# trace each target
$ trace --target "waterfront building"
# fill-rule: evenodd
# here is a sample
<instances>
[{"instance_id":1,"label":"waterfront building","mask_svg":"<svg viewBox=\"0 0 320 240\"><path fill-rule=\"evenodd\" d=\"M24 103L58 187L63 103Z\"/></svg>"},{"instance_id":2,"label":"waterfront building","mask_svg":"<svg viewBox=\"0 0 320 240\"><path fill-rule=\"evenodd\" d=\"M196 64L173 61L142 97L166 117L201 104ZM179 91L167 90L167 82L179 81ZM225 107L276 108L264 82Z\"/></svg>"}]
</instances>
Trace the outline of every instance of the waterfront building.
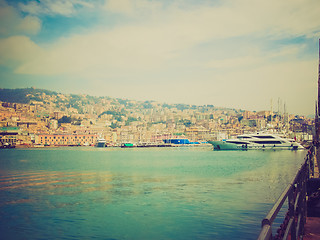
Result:
<instances>
[{"instance_id":1,"label":"waterfront building","mask_svg":"<svg viewBox=\"0 0 320 240\"><path fill-rule=\"evenodd\" d=\"M190 127L185 129L185 134L187 137L187 138L192 140L193 141L206 141L204 140L208 139L209 132L210 131L201 126L198 127Z\"/></svg>"},{"instance_id":2,"label":"waterfront building","mask_svg":"<svg viewBox=\"0 0 320 240\"><path fill-rule=\"evenodd\" d=\"M8 145L15 146L17 143L17 137L20 133L20 128L18 127L1 127L0 130L0 146L4 146L6 144L10 144Z\"/></svg>"},{"instance_id":3,"label":"waterfront building","mask_svg":"<svg viewBox=\"0 0 320 240\"><path fill-rule=\"evenodd\" d=\"M97 134L39 134L36 136L35 143L38 144L42 145L59 146L78 146L93 145L96 143L98 136Z\"/></svg>"}]
</instances>

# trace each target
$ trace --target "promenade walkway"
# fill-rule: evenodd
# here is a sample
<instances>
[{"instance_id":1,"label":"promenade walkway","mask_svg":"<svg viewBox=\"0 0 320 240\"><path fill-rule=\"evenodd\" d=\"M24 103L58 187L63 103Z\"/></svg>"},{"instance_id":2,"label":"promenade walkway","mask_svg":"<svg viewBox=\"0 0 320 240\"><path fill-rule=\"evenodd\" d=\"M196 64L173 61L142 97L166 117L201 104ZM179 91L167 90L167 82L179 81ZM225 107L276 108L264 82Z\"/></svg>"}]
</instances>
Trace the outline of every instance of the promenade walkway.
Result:
<instances>
[{"instance_id":1,"label":"promenade walkway","mask_svg":"<svg viewBox=\"0 0 320 240\"><path fill-rule=\"evenodd\" d=\"M305 233L303 239L306 240L316 240L320 239L320 218L318 217L307 217L306 223L305 226Z\"/></svg>"},{"instance_id":2,"label":"promenade walkway","mask_svg":"<svg viewBox=\"0 0 320 240\"><path fill-rule=\"evenodd\" d=\"M305 231L303 239L306 240L320 240L320 191L318 190L310 197L309 196L308 203L307 214L306 223L304 227L304 231ZM314 161L315 165L314 172L314 179L310 180L314 180L311 187L315 189L318 189L319 189L320 185L319 170L318 165L318 161Z\"/></svg>"}]
</instances>

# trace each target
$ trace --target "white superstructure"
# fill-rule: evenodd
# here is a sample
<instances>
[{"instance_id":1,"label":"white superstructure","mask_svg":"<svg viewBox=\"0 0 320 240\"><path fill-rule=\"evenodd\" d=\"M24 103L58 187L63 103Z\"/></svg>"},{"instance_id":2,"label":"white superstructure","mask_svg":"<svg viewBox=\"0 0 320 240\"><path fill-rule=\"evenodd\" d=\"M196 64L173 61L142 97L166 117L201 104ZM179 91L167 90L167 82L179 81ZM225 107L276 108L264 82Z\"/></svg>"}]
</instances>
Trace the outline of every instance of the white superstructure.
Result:
<instances>
[{"instance_id":1,"label":"white superstructure","mask_svg":"<svg viewBox=\"0 0 320 240\"><path fill-rule=\"evenodd\" d=\"M261 149L283 149L292 150L303 149L303 147L293 139L288 139L275 134L257 133L253 134L245 134L237 136L237 138L220 141L207 141L213 145L215 150L238 150Z\"/></svg>"},{"instance_id":2,"label":"white superstructure","mask_svg":"<svg viewBox=\"0 0 320 240\"><path fill-rule=\"evenodd\" d=\"M102 136L101 134L97 140L96 144L94 145L97 147L106 147L107 145L106 146L106 141Z\"/></svg>"}]
</instances>

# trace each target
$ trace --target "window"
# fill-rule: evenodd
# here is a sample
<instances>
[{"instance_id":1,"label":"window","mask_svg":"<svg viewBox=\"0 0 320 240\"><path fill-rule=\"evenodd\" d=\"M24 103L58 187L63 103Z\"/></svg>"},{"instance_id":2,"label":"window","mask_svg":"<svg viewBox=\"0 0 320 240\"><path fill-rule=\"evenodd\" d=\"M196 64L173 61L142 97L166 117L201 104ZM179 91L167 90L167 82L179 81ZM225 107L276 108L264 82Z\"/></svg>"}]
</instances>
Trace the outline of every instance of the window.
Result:
<instances>
[{"instance_id":1,"label":"window","mask_svg":"<svg viewBox=\"0 0 320 240\"><path fill-rule=\"evenodd\" d=\"M227 143L240 144L249 144L247 142L233 141L227 141Z\"/></svg>"},{"instance_id":2,"label":"window","mask_svg":"<svg viewBox=\"0 0 320 240\"><path fill-rule=\"evenodd\" d=\"M281 141L254 141L255 143L262 144L281 144Z\"/></svg>"},{"instance_id":3,"label":"window","mask_svg":"<svg viewBox=\"0 0 320 240\"><path fill-rule=\"evenodd\" d=\"M255 136L256 138L263 139L274 139L274 137L272 136Z\"/></svg>"}]
</instances>

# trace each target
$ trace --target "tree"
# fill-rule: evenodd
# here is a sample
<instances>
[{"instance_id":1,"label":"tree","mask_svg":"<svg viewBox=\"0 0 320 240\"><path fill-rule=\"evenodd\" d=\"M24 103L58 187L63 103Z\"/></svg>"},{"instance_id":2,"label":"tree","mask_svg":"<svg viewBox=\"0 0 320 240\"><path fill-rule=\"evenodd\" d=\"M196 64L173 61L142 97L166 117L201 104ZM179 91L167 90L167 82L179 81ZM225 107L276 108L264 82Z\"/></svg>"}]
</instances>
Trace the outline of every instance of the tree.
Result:
<instances>
[{"instance_id":1,"label":"tree","mask_svg":"<svg viewBox=\"0 0 320 240\"><path fill-rule=\"evenodd\" d=\"M58 123L71 123L72 122L72 118L67 116L64 116L58 120Z\"/></svg>"}]
</instances>

